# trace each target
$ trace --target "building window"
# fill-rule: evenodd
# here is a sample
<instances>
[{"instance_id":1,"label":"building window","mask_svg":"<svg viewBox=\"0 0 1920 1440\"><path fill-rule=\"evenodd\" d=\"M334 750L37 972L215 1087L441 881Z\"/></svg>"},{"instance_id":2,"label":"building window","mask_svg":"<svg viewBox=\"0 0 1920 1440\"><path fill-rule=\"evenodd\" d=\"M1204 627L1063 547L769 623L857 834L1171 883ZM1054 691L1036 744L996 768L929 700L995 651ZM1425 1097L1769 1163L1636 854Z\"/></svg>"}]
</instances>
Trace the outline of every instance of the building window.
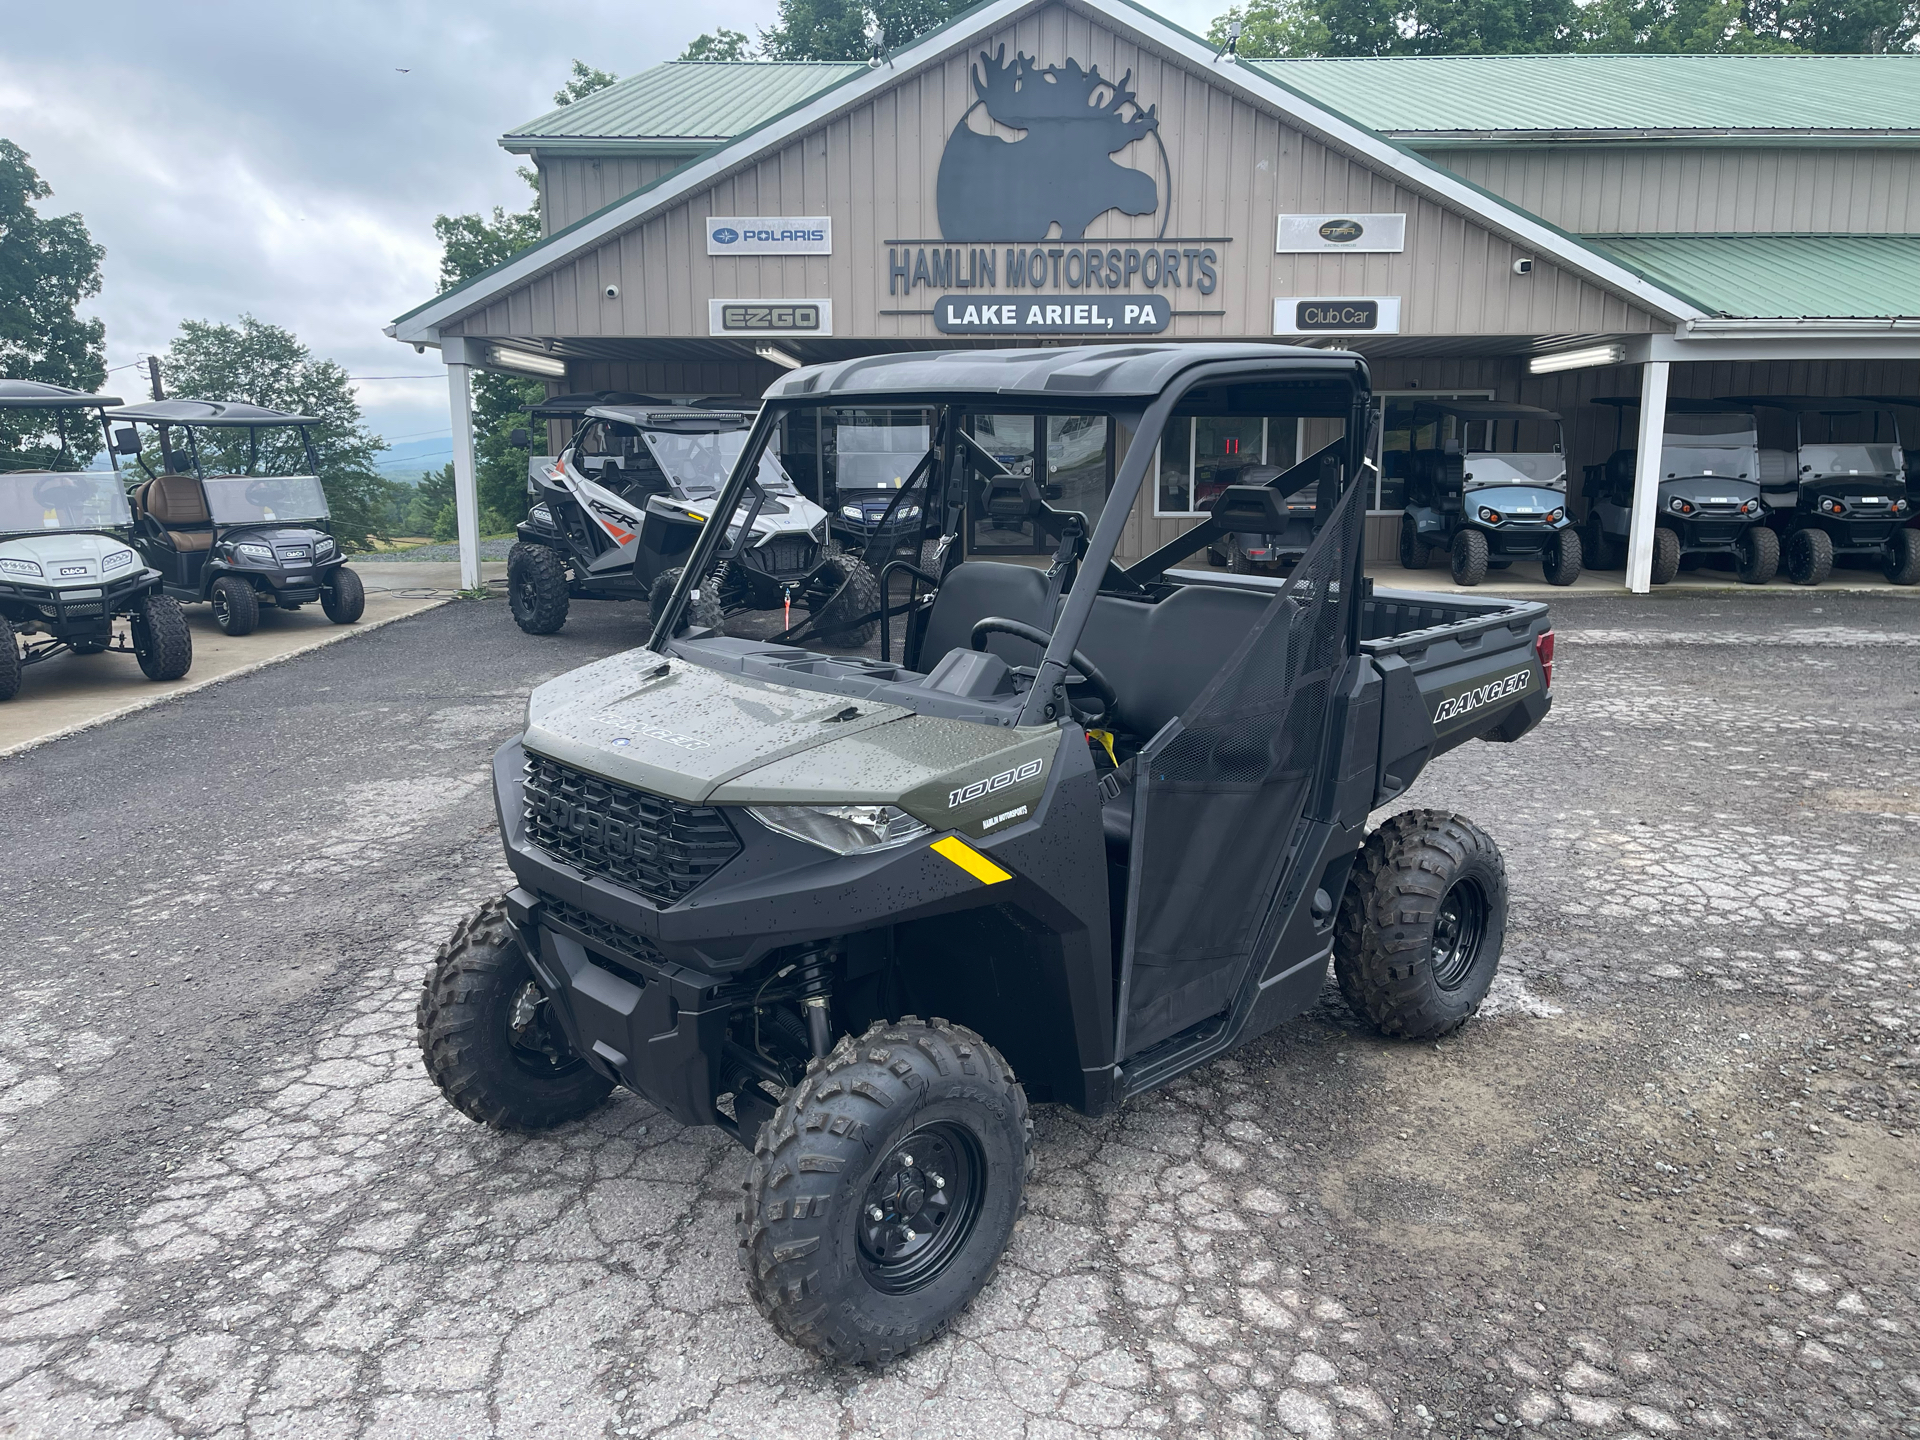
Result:
<instances>
[{"instance_id":1,"label":"building window","mask_svg":"<svg viewBox=\"0 0 1920 1440\"><path fill-rule=\"evenodd\" d=\"M1301 427L1297 417L1175 416L1170 419L1155 456L1155 516L1184 518L1204 516L1222 489L1240 481L1244 472L1254 467L1290 468L1300 461ZM1259 483L1271 476L1245 478Z\"/></svg>"},{"instance_id":2,"label":"building window","mask_svg":"<svg viewBox=\"0 0 1920 1440\"><path fill-rule=\"evenodd\" d=\"M1415 410L1419 404L1438 400L1493 399L1492 390L1415 391L1411 392L1377 392L1373 402L1383 410L1383 421L1379 428L1379 453L1375 456L1378 472L1372 510L1378 513L1398 513L1404 508L1408 455L1415 449L1436 448L1446 436L1437 425L1452 426L1452 420L1415 425Z\"/></svg>"}]
</instances>

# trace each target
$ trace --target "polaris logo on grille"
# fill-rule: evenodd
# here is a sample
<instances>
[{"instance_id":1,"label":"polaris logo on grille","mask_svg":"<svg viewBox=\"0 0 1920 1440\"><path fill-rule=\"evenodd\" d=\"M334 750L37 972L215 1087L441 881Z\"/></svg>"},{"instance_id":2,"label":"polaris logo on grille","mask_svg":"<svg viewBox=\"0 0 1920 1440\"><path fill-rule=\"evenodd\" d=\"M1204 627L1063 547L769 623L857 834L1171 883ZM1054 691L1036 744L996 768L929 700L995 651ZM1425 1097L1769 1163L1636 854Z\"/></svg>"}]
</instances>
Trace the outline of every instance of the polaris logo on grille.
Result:
<instances>
[{"instance_id":1,"label":"polaris logo on grille","mask_svg":"<svg viewBox=\"0 0 1920 1440\"><path fill-rule=\"evenodd\" d=\"M1436 725L1459 717L1499 700L1523 691L1529 685L1530 669L1523 669L1509 675L1442 700L1433 717Z\"/></svg>"},{"instance_id":2,"label":"polaris logo on grille","mask_svg":"<svg viewBox=\"0 0 1920 1440\"><path fill-rule=\"evenodd\" d=\"M608 859L650 858L657 848L651 837L633 825L588 806L576 805L557 795L528 793L527 807L529 818L542 822L551 830L562 836L576 837L586 845L596 848Z\"/></svg>"},{"instance_id":3,"label":"polaris logo on grille","mask_svg":"<svg viewBox=\"0 0 1920 1440\"><path fill-rule=\"evenodd\" d=\"M1020 782L1040 776L1044 763L1041 759L1035 759L1017 767L951 791L949 795L949 809L957 808L981 797Z\"/></svg>"}]
</instances>

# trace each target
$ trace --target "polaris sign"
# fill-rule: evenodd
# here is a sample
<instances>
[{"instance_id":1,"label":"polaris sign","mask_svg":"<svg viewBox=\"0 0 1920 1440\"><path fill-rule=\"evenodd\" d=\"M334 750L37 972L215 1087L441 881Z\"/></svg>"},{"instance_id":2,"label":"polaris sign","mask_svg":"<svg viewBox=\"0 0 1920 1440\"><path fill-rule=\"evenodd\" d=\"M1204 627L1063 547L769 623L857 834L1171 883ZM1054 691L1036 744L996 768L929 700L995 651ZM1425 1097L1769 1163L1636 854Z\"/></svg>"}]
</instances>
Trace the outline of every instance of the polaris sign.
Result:
<instances>
[{"instance_id":1,"label":"polaris sign","mask_svg":"<svg viewBox=\"0 0 1920 1440\"><path fill-rule=\"evenodd\" d=\"M831 217L810 217L707 217L707 254L712 255L831 255Z\"/></svg>"}]
</instances>

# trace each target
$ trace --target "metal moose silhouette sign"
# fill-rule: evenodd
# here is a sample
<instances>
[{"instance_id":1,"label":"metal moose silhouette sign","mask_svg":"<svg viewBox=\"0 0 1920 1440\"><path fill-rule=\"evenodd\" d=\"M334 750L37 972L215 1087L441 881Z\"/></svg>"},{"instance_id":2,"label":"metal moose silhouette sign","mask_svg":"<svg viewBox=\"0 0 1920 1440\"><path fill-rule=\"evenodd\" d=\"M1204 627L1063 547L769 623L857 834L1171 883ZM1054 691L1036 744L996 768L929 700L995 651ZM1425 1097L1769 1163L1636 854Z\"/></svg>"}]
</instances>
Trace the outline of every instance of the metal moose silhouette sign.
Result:
<instances>
[{"instance_id":1,"label":"metal moose silhouette sign","mask_svg":"<svg viewBox=\"0 0 1920 1440\"><path fill-rule=\"evenodd\" d=\"M1116 83L1068 58L1063 65L1043 67L1021 52L1007 65L1004 44L992 57L981 51L979 65L970 68L977 99L957 124L944 149L936 182L937 212L943 236L949 240L1042 240L1057 222L1063 240L1080 241L1088 224L1111 209L1131 216L1152 215L1161 205L1160 187L1152 175L1119 163L1111 157L1149 135L1160 147L1157 107L1140 107L1130 86L1131 69ZM1026 133L1012 141L971 129L968 120L978 108L1001 125Z\"/></svg>"}]
</instances>

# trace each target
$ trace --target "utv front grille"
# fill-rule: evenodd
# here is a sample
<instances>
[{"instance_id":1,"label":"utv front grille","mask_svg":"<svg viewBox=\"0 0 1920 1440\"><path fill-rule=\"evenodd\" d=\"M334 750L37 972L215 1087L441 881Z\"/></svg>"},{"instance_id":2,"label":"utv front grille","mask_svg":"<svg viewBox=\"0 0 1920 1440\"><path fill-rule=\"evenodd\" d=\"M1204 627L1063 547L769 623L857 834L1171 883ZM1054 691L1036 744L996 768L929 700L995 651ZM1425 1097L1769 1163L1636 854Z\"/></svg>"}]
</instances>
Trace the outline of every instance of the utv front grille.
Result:
<instances>
[{"instance_id":1,"label":"utv front grille","mask_svg":"<svg viewBox=\"0 0 1920 1440\"><path fill-rule=\"evenodd\" d=\"M662 963L664 957L652 941L617 924L544 892L540 892L542 910L555 923L573 931L593 946L605 951L611 958L635 960L655 965Z\"/></svg>"},{"instance_id":2,"label":"utv front grille","mask_svg":"<svg viewBox=\"0 0 1920 1440\"><path fill-rule=\"evenodd\" d=\"M528 840L557 859L634 891L663 907L684 898L740 852L741 844L720 810L670 800L597 777L542 757L529 755L523 785L524 813Z\"/></svg>"},{"instance_id":3,"label":"utv front grille","mask_svg":"<svg viewBox=\"0 0 1920 1440\"><path fill-rule=\"evenodd\" d=\"M778 578L796 578L810 572L819 561L819 545L809 538L775 539L744 551L744 559L755 569Z\"/></svg>"}]
</instances>

